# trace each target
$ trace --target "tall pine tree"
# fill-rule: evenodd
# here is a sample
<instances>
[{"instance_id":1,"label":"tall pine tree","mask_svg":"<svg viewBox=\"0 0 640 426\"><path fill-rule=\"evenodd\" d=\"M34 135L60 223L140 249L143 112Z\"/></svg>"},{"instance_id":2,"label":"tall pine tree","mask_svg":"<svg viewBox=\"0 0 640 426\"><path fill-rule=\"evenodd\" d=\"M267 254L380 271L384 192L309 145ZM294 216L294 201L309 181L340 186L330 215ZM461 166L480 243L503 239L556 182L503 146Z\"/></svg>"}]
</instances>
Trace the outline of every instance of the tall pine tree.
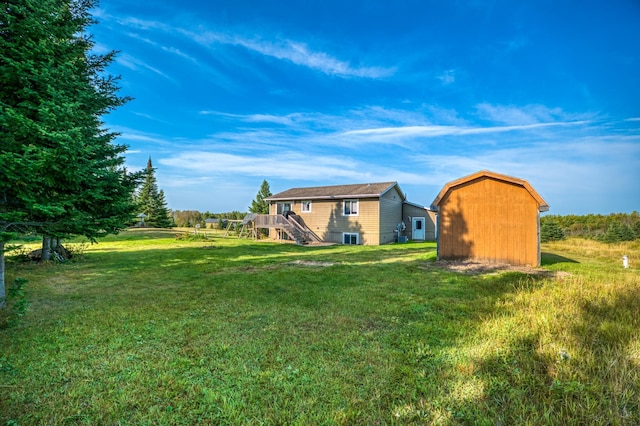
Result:
<instances>
[{"instance_id":1,"label":"tall pine tree","mask_svg":"<svg viewBox=\"0 0 640 426\"><path fill-rule=\"evenodd\" d=\"M140 212L145 215L145 222L147 226L162 228L167 228L172 226L172 221L169 215L170 213L167 207L164 192L158 188L157 181L155 175L155 168L153 167L151 157L150 157L147 163L141 188L138 193L137 200Z\"/></svg>"},{"instance_id":2,"label":"tall pine tree","mask_svg":"<svg viewBox=\"0 0 640 426\"><path fill-rule=\"evenodd\" d=\"M118 96L117 80L105 71L114 58L115 52L99 55L92 53L93 42L86 30L95 22L88 11L98 4L93 0L10 0L2 3L0 15L0 302L4 295L4 245L14 232L37 232L46 236L61 237L72 234L84 235L91 239L107 233L116 232L126 226L135 208L131 201L131 194L137 184L138 175L125 173L122 155L127 147L113 143L116 134L105 129L101 117L126 102L127 98Z\"/></svg>"},{"instance_id":3,"label":"tall pine tree","mask_svg":"<svg viewBox=\"0 0 640 426\"><path fill-rule=\"evenodd\" d=\"M273 195L270 190L269 183L264 179L260 189L252 203L249 209L250 212L258 214L269 214L269 203L264 199Z\"/></svg>"}]
</instances>

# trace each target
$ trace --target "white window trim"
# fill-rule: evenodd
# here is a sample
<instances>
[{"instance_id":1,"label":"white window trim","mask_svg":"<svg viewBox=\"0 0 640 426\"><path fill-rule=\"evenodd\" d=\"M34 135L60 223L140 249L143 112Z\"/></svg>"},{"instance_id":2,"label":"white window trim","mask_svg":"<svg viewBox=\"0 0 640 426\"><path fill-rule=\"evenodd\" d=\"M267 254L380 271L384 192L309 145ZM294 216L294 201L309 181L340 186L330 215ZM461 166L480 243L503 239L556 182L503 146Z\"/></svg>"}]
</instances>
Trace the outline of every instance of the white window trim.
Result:
<instances>
[{"instance_id":1,"label":"white window trim","mask_svg":"<svg viewBox=\"0 0 640 426\"><path fill-rule=\"evenodd\" d=\"M312 211L312 201L307 200L301 202L301 213L311 213ZM308 209L305 210L305 205L308 204Z\"/></svg>"},{"instance_id":2,"label":"white window trim","mask_svg":"<svg viewBox=\"0 0 640 426\"><path fill-rule=\"evenodd\" d=\"M342 215L345 216L359 216L359 210L360 212L359 205L359 199L345 199L343 202ZM350 203L355 202L357 206L357 211L356 213L346 214L345 211L346 203L348 202Z\"/></svg>"},{"instance_id":3,"label":"white window trim","mask_svg":"<svg viewBox=\"0 0 640 426\"><path fill-rule=\"evenodd\" d=\"M342 244L346 244L345 242L345 238L347 235L351 236L355 235L356 237L356 241L355 245L359 245L360 243L359 233L342 232ZM351 245L350 243L349 245Z\"/></svg>"}]
</instances>

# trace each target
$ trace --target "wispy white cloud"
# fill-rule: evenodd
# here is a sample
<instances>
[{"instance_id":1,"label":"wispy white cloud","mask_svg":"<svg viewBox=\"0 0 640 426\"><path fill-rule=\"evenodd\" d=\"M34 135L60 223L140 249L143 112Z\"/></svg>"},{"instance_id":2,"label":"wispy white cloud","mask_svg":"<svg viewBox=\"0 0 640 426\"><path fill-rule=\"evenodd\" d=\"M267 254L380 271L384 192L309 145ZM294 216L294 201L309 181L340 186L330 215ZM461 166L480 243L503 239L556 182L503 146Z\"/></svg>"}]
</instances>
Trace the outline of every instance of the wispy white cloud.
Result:
<instances>
[{"instance_id":1,"label":"wispy white cloud","mask_svg":"<svg viewBox=\"0 0 640 426\"><path fill-rule=\"evenodd\" d=\"M141 35L136 32L135 32L130 31L125 34L131 38L141 41L147 44L156 47L160 46L158 45L160 44L146 37L141 36Z\"/></svg>"},{"instance_id":2,"label":"wispy white cloud","mask_svg":"<svg viewBox=\"0 0 640 426\"><path fill-rule=\"evenodd\" d=\"M198 62L195 58L179 49L174 47L165 46L161 46L162 50L180 57L188 60L192 62L196 63Z\"/></svg>"},{"instance_id":3,"label":"wispy white cloud","mask_svg":"<svg viewBox=\"0 0 640 426\"><path fill-rule=\"evenodd\" d=\"M305 43L285 40L279 43L259 42L254 41L241 44L248 49L254 50L267 56L272 56L276 58L290 61L297 65L304 66L331 75L343 77L381 78L390 76L396 72L395 68L355 66L348 62L340 60L327 53L310 49Z\"/></svg>"},{"instance_id":4,"label":"wispy white cloud","mask_svg":"<svg viewBox=\"0 0 640 426\"><path fill-rule=\"evenodd\" d=\"M111 129L119 134L118 139L120 141L129 141L149 143L159 145L170 145L173 143L159 136L146 133L125 127L119 126L110 126ZM139 152L139 150L134 151L126 151L129 153Z\"/></svg>"},{"instance_id":5,"label":"wispy white cloud","mask_svg":"<svg viewBox=\"0 0 640 426\"><path fill-rule=\"evenodd\" d=\"M389 109L377 106L370 106L332 114L316 113L264 114L234 114L208 110L199 113L240 122L234 132L227 131L210 134L210 140L240 142L244 145L250 144L256 147L270 145L288 146L292 148L300 145L302 139L309 149L324 149L330 147L340 147L358 151L364 144L372 149L376 146L381 148L395 146L411 149L416 149L416 141L435 140L436 144L442 145L445 140L458 145L494 145L508 141L517 141L545 140L549 137L559 138L560 129L574 137L581 131L586 131L592 123L587 121L547 122L517 125L495 125L481 126L468 124L454 112L449 112L446 119L442 119L443 113L435 112L440 121L451 121L459 124L449 125L421 124L433 121L434 117L429 108L422 108L424 112ZM508 139L497 137L504 133L513 133Z\"/></svg>"},{"instance_id":6,"label":"wispy white cloud","mask_svg":"<svg viewBox=\"0 0 640 426\"><path fill-rule=\"evenodd\" d=\"M444 71L440 74L435 77L439 80L440 80L443 85L450 85L456 82L456 74L455 70L451 69Z\"/></svg>"},{"instance_id":7,"label":"wispy white cloud","mask_svg":"<svg viewBox=\"0 0 640 426\"><path fill-rule=\"evenodd\" d=\"M269 176L281 178L305 180L332 177L361 180L368 174L351 161L345 163L345 158L326 156L315 156L311 162L308 156L300 153L284 152L257 158L255 154L247 153L243 155L237 155L220 152L196 151L192 152L180 153L174 156L160 160L162 165L183 169L188 169L193 172L219 175L232 174L240 174L246 176ZM286 164L286 167L273 167L273 164Z\"/></svg>"},{"instance_id":8,"label":"wispy white cloud","mask_svg":"<svg viewBox=\"0 0 640 426\"><path fill-rule=\"evenodd\" d=\"M258 157L254 153L232 154L222 152L200 151L195 152L191 151L160 159L160 164L164 167L170 167L179 170L188 170L192 173L202 176L216 177L233 175L237 176L262 178L267 176L271 179L283 180L292 185L298 185L300 181L315 182L319 185L329 182L352 182L399 181L408 184L424 182L424 176L420 173L398 170L392 167L368 164L355 157L324 155L314 155L311 162L308 155L298 152L289 151ZM272 167L276 163L284 165L283 167Z\"/></svg>"},{"instance_id":9,"label":"wispy white cloud","mask_svg":"<svg viewBox=\"0 0 640 426\"><path fill-rule=\"evenodd\" d=\"M270 123L291 126L297 124L304 115L297 113L293 113L284 115L266 114L235 114L209 110L203 110L198 113L202 115L211 115L240 121L248 123Z\"/></svg>"},{"instance_id":10,"label":"wispy white cloud","mask_svg":"<svg viewBox=\"0 0 640 426\"><path fill-rule=\"evenodd\" d=\"M180 190L191 187L191 188L209 184L216 181L215 177L209 176L202 176L186 175L178 173L169 173L162 179L163 187L180 189ZM159 162L163 165L164 160Z\"/></svg>"},{"instance_id":11,"label":"wispy white cloud","mask_svg":"<svg viewBox=\"0 0 640 426\"><path fill-rule=\"evenodd\" d=\"M267 36L263 37L248 37L238 32L216 32L205 30L197 31L156 21L140 19L135 17L127 17L114 19L118 24L128 28L146 31L159 31L166 34L181 35L197 43L207 47L215 45L226 45L239 46L255 53L285 61L329 75L344 78L352 77L374 79L389 77L397 71L395 67L370 66L357 64L342 60L330 53L313 48L306 43L302 41ZM103 19L109 15L102 14ZM185 54L179 51L172 53Z\"/></svg>"},{"instance_id":12,"label":"wispy white cloud","mask_svg":"<svg viewBox=\"0 0 640 426\"><path fill-rule=\"evenodd\" d=\"M377 181L398 181L414 203L429 204L444 183L483 169L487 169L527 179L551 205L554 214L554 205L566 205L566 197L575 197L578 204L598 203L593 189L602 194L605 189L602 179L593 179L594 175L607 177L606 181L630 182L640 177L628 158L640 158L640 135L603 132L601 136L583 136L606 128L606 126L586 127L589 123L543 123L515 126L472 127L458 126L406 126L398 128L378 128L365 130L364 136L373 135L386 142L373 145L352 144L353 140L339 132L318 132L304 127L304 120L324 120L329 118L295 113L288 115L231 115L227 118L258 126L254 129L218 133L204 140L162 141L156 136L124 129L124 138L163 144L163 156L154 157L162 172L163 184L175 191L188 191L233 177L241 182L256 181L266 178L270 183L277 182L279 190L294 186ZM507 138L519 143L491 145L474 143L476 135L521 131L525 135L528 130L563 126L563 132L548 132L529 139L517 133ZM460 149L439 149L427 144L428 150L408 143L403 150L394 149L393 137L409 138L417 136L438 140L437 135L455 138ZM331 147L337 143L335 139L346 139L352 149L334 154ZM377 146L387 161L367 160ZM303 128L304 137L289 132L289 123ZM268 130L261 125L270 126L274 123L284 123L284 129ZM337 126L353 122L351 116ZM621 184L628 192L629 184ZM295 149L303 144L304 150ZM380 117L387 113L382 109ZM625 189L619 189L620 197Z\"/></svg>"},{"instance_id":13,"label":"wispy white cloud","mask_svg":"<svg viewBox=\"0 0 640 426\"><path fill-rule=\"evenodd\" d=\"M477 115L480 119L489 121L495 123L499 123L516 126L555 122L562 122L582 120L594 117L585 117L585 115L570 114L566 113L560 108L552 108L542 105L513 106L509 105L494 105L487 103L481 103L476 106Z\"/></svg>"},{"instance_id":14,"label":"wispy white cloud","mask_svg":"<svg viewBox=\"0 0 640 426\"><path fill-rule=\"evenodd\" d=\"M149 20L142 19L134 17L123 17L114 19L121 25L127 27L139 29L143 30L156 29L160 30L164 32L171 32L172 30L171 26L159 21Z\"/></svg>"},{"instance_id":15,"label":"wispy white cloud","mask_svg":"<svg viewBox=\"0 0 640 426\"><path fill-rule=\"evenodd\" d=\"M150 65L145 62L134 57L128 54L121 54L116 57L115 61L122 66L137 71L144 69L151 71L156 74L167 79L167 80L174 81L172 78L160 70Z\"/></svg>"},{"instance_id":16,"label":"wispy white cloud","mask_svg":"<svg viewBox=\"0 0 640 426\"><path fill-rule=\"evenodd\" d=\"M110 52L112 49L109 48L109 47L102 43L98 42L97 42L93 45L92 49L92 53L99 55L105 54Z\"/></svg>"},{"instance_id":17,"label":"wispy white cloud","mask_svg":"<svg viewBox=\"0 0 640 426\"><path fill-rule=\"evenodd\" d=\"M138 116L138 117L142 117L149 120L166 124L169 123L168 121L160 119L150 114L143 113L134 111L133 110L132 114Z\"/></svg>"},{"instance_id":18,"label":"wispy white cloud","mask_svg":"<svg viewBox=\"0 0 640 426\"><path fill-rule=\"evenodd\" d=\"M370 129L374 134L380 125L398 124L398 128L407 127L424 123L426 119L424 114L416 111L391 109L380 106L365 106L360 108L336 112L332 114L313 112L294 112L280 115L276 114L235 114L212 110L205 110L198 112L202 115L209 115L246 123L251 123L259 126L263 124L279 124L294 129L328 133L332 133L339 137L360 132L366 133ZM360 130L351 130L356 128Z\"/></svg>"},{"instance_id":19,"label":"wispy white cloud","mask_svg":"<svg viewBox=\"0 0 640 426\"><path fill-rule=\"evenodd\" d=\"M347 61L340 60L329 53L310 48L306 43L287 39L277 40L269 40L261 38L254 38L246 37L240 34L232 34L207 31L198 33L182 29L177 30L198 43L207 46L222 44L240 46L256 53L266 56L288 61L300 66L306 67L329 75L341 77L381 78L390 76L396 72L395 67L360 66L354 65Z\"/></svg>"},{"instance_id":20,"label":"wispy white cloud","mask_svg":"<svg viewBox=\"0 0 640 426\"><path fill-rule=\"evenodd\" d=\"M127 35L132 38L143 42L149 45L157 48L163 51L180 57L188 60L192 62L197 63L198 61L193 57L187 54L181 50L177 48L170 46L166 46L159 43L147 37L144 37L139 34L135 32L128 32Z\"/></svg>"},{"instance_id":21,"label":"wispy white cloud","mask_svg":"<svg viewBox=\"0 0 640 426\"><path fill-rule=\"evenodd\" d=\"M412 126L390 127L354 130L345 132L342 135L347 136L361 137L372 141L402 139L411 138L432 138L446 136L457 136L485 134L524 131L549 127L566 126L576 126L588 123L584 121L578 121L576 122L554 122L507 126L471 127L430 125L428 126Z\"/></svg>"}]
</instances>

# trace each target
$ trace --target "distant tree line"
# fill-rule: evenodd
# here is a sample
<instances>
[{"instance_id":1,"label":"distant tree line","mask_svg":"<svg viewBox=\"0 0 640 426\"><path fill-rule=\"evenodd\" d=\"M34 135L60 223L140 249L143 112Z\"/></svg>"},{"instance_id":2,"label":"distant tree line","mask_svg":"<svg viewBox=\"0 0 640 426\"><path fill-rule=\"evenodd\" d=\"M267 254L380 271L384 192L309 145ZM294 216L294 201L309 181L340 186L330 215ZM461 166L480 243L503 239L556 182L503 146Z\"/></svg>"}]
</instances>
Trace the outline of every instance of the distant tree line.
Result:
<instances>
[{"instance_id":1,"label":"distant tree line","mask_svg":"<svg viewBox=\"0 0 640 426\"><path fill-rule=\"evenodd\" d=\"M206 219L219 219L217 226L218 229L224 229L226 226L226 220L242 220L247 214L247 212L234 211L222 213L202 212L194 210L176 210L171 213L175 226L182 227L195 227L197 224L204 228ZM259 190L249 209L251 213L269 214L269 203L264 199L272 195L268 182L264 179Z\"/></svg>"},{"instance_id":2,"label":"distant tree line","mask_svg":"<svg viewBox=\"0 0 640 426\"><path fill-rule=\"evenodd\" d=\"M205 226L205 220L210 218L222 220L218 223L223 223L222 219L233 220L241 220L246 216L246 212L235 211L223 213L200 212L195 210L176 210L172 212L173 220L178 227L194 227L198 224L204 228Z\"/></svg>"},{"instance_id":3,"label":"distant tree line","mask_svg":"<svg viewBox=\"0 0 640 426\"><path fill-rule=\"evenodd\" d=\"M564 216L554 215L548 215L541 217L541 242L560 240L569 237L579 237L613 243L613 242L632 241L640 238L640 213L635 211L629 214L627 213L614 213L607 215L592 214L579 216L580 215L568 215Z\"/></svg>"}]
</instances>

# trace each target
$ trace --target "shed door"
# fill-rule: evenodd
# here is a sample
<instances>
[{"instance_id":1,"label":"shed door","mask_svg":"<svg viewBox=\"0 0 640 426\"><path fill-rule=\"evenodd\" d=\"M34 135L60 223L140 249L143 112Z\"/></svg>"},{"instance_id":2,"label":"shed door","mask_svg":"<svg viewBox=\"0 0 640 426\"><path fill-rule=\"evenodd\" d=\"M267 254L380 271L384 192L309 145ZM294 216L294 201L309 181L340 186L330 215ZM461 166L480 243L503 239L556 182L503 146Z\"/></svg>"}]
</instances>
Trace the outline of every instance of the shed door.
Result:
<instances>
[{"instance_id":1,"label":"shed door","mask_svg":"<svg viewBox=\"0 0 640 426\"><path fill-rule=\"evenodd\" d=\"M412 217L412 240L425 240L425 217Z\"/></svg>"}]
</instances>

